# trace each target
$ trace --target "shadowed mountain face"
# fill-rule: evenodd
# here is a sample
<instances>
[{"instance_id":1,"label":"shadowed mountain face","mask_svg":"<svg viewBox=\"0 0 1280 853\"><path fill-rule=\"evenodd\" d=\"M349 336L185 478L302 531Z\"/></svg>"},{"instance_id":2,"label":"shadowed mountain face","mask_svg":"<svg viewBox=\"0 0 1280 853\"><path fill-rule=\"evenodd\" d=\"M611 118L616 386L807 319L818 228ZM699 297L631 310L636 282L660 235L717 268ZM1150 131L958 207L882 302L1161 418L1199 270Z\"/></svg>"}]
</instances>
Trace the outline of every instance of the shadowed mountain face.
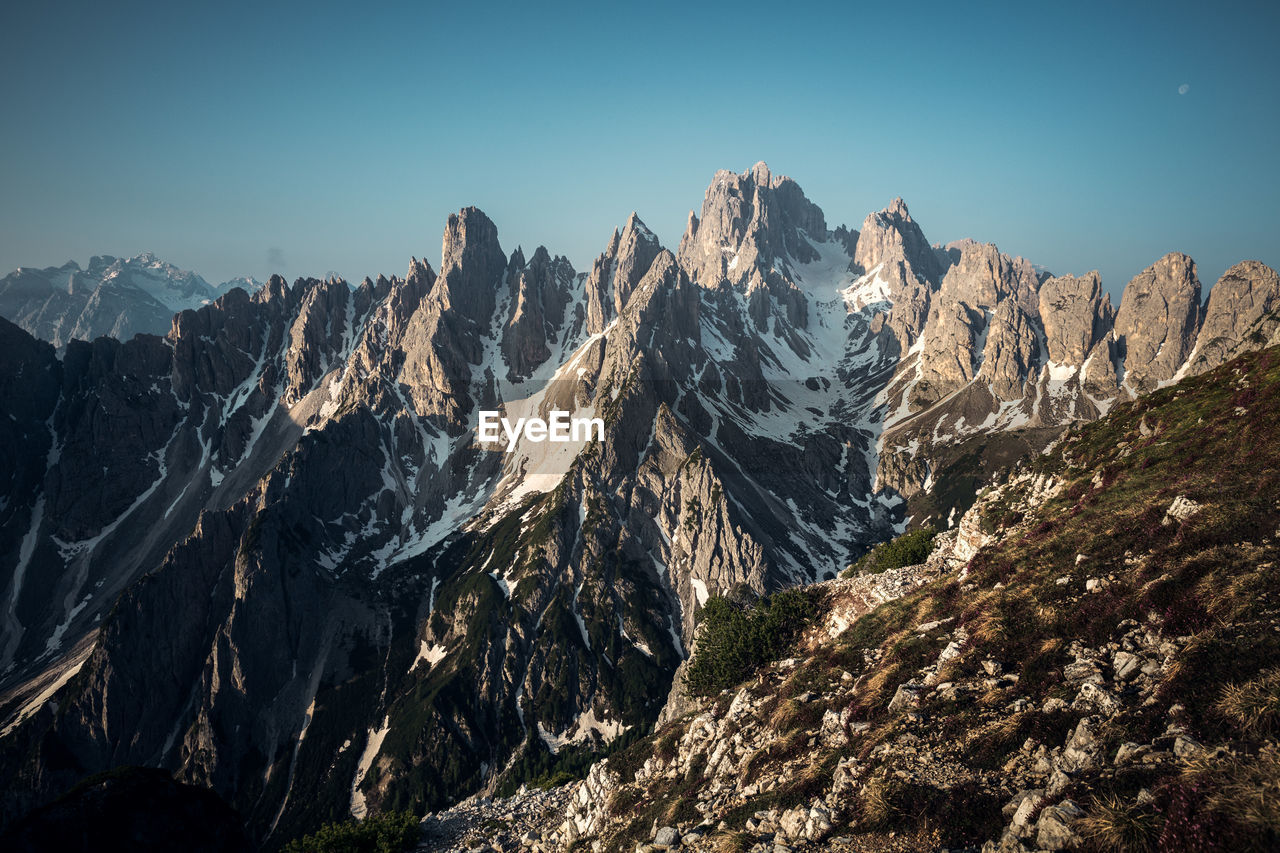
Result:
<instances>
[{"instance_id":1,"label":"shadowed mountain face","mask_svg":"<svg viewBox=\"0 0 1280 853\"><path fill-rule=\"evenodd\" d=\"M1094 419L1122 399L1221 363L1234 348L1261 344L1280 292L1275 273L1255 262L1234 266L1203 307L1192 261L1171 254L1134 279L1115 313L1095 276L1047 278L992 246L968 242L932 248L900 199L855 230L832 230L795 182L759 165L744 175L719 172L674 255L633 215L584 274L545 250L504 252L494 223L473 207L448 219L439 272L414 259L405 278L362 282L272 279L252 296L238 289L173 318L168 335L68 343L64 355L0 320L0 429L8 432L0 460L0 702L6 819L50 798L86 774L125 764L157 766L218 792L244 816L255 838L287 838L324 820L389 808L427 808L476 790L497 790L569 756L646 727L658 716L707 597L742 585L760 592L823 578L913 519L942 524L968 507L985 473L1047 443L1069 422ZM479 412L493 408L512 419L560 410L604 421L604 440L495 446L475 441Z\"/></svg>"},{"instance_id":2,"label":"shadowed mountain face","mask_svg":"<svg viewBox=\"0 0 1280 853\"><path fill-rule=\"evenodd\" d=\"M33 812L0 838L6 849L15 853L166 853L178 849L195 853L244 853L252 848L236 813L209 790L176 782L162 770L126 767L87 779L58 800Z\"/></svg>"}]
</instances>

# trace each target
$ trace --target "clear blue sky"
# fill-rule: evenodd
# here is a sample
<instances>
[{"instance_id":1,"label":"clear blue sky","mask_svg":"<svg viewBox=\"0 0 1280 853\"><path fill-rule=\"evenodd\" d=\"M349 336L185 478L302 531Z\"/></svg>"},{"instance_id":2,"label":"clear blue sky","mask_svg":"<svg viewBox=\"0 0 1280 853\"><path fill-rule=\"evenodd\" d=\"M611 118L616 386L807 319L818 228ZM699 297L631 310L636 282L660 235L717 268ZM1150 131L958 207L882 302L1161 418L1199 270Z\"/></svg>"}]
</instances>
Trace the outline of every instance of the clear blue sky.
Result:
<instances>
[{"instance_id":1,"label":"clear blue sky","mask_svg":"<svg viewBox=\"0 0 1280 853\"><path fill-rule=\"evenodd\" d=\"M474 203L495 219L505 249L543 244L585 269L632 208L673 248L716 168L747 169L758 159L797 179L833 224L854 225L901 194L934 243L972 236L1062 273L1100 269L1110 291L1164 253L1177 248L1196 257L1206 288L1230 263L1246 257L1280 265L1280 3L1154 3L1118 12L1111 4L739 3L700 9L665 3L504 4L418 3L365 8L317 3L75 3L8 0L0 15L0 270L150 250L215 282L236 275L403 274L411 254L437 262L447 213Z\"/></svg>"}]
</instances>

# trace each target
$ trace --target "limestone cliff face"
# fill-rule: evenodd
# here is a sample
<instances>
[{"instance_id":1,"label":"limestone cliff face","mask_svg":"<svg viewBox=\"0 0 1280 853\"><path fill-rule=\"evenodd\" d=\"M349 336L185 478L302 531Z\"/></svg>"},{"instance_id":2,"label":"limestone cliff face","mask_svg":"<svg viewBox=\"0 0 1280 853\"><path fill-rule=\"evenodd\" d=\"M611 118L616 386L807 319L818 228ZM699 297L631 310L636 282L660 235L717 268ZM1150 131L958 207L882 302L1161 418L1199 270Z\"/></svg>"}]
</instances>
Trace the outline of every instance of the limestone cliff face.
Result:
<instances>
[{"instance_id":1,"label":"limestone cliff face","mask_svg":"<svg viewBox=\"0 0 1280 853\"><path fill-rule=\"evenodd\" d=\"M1105 400L1113 399L1119 392L1116 366L1118 358L1118 351L1113 330L1108 330L1092 348L1081 371L1082 386L1089 395Z\"/></svg>"},{"instance_id":2,"label":"limestone cliff face","mask_svg":"<svg viewBox=\"0 0 1280 853\"><path fill-rule=\"evenodd\" d=\"M1036 368L1040 366L1040 354L1036 345L1035 317L1027 315L1022 307L1011 299L999 303L992 315L985 333L986 337L978 379L986 382L995 400L1003 403L1019 401L1027 397L1027 382L1034 377Z\"/></svg>"},{"instance_id":3,"label":"limestone cliff face","mask_svg":"<svg viewBox=\"0 0 1280 853\"><path fill-rule=\"evenodd\" d=\"M786 321L801 329L807 325L808 302L796 287L789 264L814 262L819 256L808 238L822 243L829 238L823 212L805 197L797 184L786 176L774 176L762 161L749 172L737 174L723 170L717 172L705 196L700 217L691 215L679 248L679 262L690 278L706 287L718 287L722 282L745 293L750 300L753 318L759 327L766 328L770 318L769 298L784 305Z\"/></svg>"},{"instance_id":4,"label":"limestone cliff face","mask_svg":"<svg viewBox=\"0 0 1280 853\"><path fill-rule=\"evenodd\" d=\"M1196 340L1195 348L1186 367L1187 373L1196 374L1212 369L1230 358L1235 348L1248 337L1263 318L1280 310L1280 278L1274 270L1257 261L1244 261L1229 268L1212 288L1205 310L1203 323Z\"/></svg>"},{"instance_id":5,"label":"limestone cliff face","mask_svg":"<svg viewBox=\"0 0 1280 853\"><path fill-rule=\"evenodd\" d=\"M897 198L885 209L867 217L860 232L853 260L855 267L866 274L878 277L887 284L888 301L893 305L887 322L903 351L910 349L920 335L929 315L931 294L939 282L940 265L918 224L912 219L906 204L901 198Z\"/></svg>"},{"instance_id":6,"label":"limestone cliff face","mask_svg":"<svg viewBox=\"0 0 1280 853\"><path fill-rule=\"evenodd\" d=\"M722 170L715 175L704 199L700 217L690 217L690 229L680 243L679 261L693 279L713 288L722 280L741 287L765 280L775 261L790 258L802 262L816 259L814 250L800 233L824 240L828 231L822 211L808 200L795 182L784 176L773 176L765 162L756 164L751 171L740 174Z\"/></svg>"},{"instance_id":7,"label":"limestone cliff face","mask_svg":"<svg viewBox=\"0 0 1280 853\"><path fill-rule=\"evenodd\" d=\"M600 334L612 319L620 314L631 294L662 248L657 238L633 211L620 234L616 229L605 250L594 262L585 284L586 331L591 334Z\"/></svg>"},{"instance_id":8,"label":"limestone cliff face","mask_svg":"<svg viewBox=\"0 0 1280 853\"><path fill-rule=\"evenodd\" d=\"M1056 364L1076 366L1083 365L1085 360L1112 325L1114 316L1109 295L1103 295L1099 276L1096 271L1081 277L1070 276L1050 277L1041 285L1039 296L1039 313L1043 321L1049 359Z\"/></svg>"},{"instance_id":9,"label":"limestone cliff face","mask_svg":"<svg viewBox=\"0 0 1280 853\"><path fill-rule=\"evenodd\" d=\"M1037 353L1035 333L1026 315L1036 318L1038 279L1029 261L1004 255L993 245L966 241L949 245L945 253L950 263L936 293L932 296L929 318L922 332L919 378L908 400L913 408L924 408L964 386L982 371L989 381L1000 384L999 399L1021 398L1021 385L1027 378ZM997 321L997 307L1008 305Z\"/></svg>"},{"instance_id":10,"label":"limestone cliff face","mask_svg":"<svg viewBox=\"0 0 1280 853\"><path fill-rule=\"evenodd\" d=\"M552 348L566 319L581 324L582 306L573 306L574 312L565 317L572 298L575 275L572 267L564 257L552 258L544 247L539 247L527 264L518 249L513 255L508 267L507 275L511 308L503 330L501 345L512 377L527 377L552 356Z\"/></svg>"},{"instance_id":11,"label":"limestone cliff face","mask_svg":"<svg viewBox=\"0 0 1280 853\"><path fill-rule=\"evenodd\" d=\"M1115 321L1115 336L1122 353L1124 377L1122 383L1139 393L1150 391L1160 383L1172 379L1191 352L1200 323L1201 289L1194 262L1187 255L1170 253L1132 279L1126 287Z\"/></svg>"},{"instance_id":12,"label":"limestone cliff face","mask_svg":"<svg viewBox=\"0 0 1280 853\"><path fill-rule=\"evenodd\" d=\"M284 367L286 378L284 385L283 401L287 404L296 404L315 386L318 380L336 366L352 330L349 318L359 312L355 310L356 295L340 279L329 279L317 286L304 291L299 300L296 317L289 328ZM390 286L382 279L383 289Z\"/></svg>"},{"instance_id":13,"label":"limestone cliff face","mask_svg":"<svg viewBox=\"0 0 1280 853\"><path fill-rule=\"evenodd\" d=\"M489 326L506 273L507 261L499 244L495 225L478 208L469 208L450 216L444 233L440 276L407 322L401 347L404 360L398 378L405 386L416 414L460 426L471 412L465 388L473 379L473 368L482 365L485 338L489 336Z\"/></svg>"},{"instance_id":14,"label":"limestone cliff face","mask_svg":"<svg viewBox=\"0 0 1280 853\"><path fill-rule=\"evenodd\" d=\"M141 335L123 343L109 338L69 344L62 360L36 369L25 354L12 375L31 387L32 398L49 407L38 431L32 423L25 456L6 499L13 539L5 550L8 573L1 678L13 686L66 653L105 615L115 597L158 561L189 530L201 509L228 505L263 474L285 448L297 441L303 427L287 414L287 405L313 391L328 367L341 361L359 312L345 283L300 280L291 288L277 277L252 296L236 288L209 306L176 314L168 338ZM27 350L15 340L14 356Z\"/></svg>"},{"instance_id":15,"label":"limestone cliff face","mask_svg":"<svg viewBox=\"0 0 1280 853\"><path fill-rule=\"evenodd\" d=\"M941 273L938 261L920 227L912 218L903 198L895 198L888 207L877 213L869 214L859 235L854 262L866 272L878 266L895 261L908 264L915 274L931 282L937 282Z\"/></svg>"}]
</instances>

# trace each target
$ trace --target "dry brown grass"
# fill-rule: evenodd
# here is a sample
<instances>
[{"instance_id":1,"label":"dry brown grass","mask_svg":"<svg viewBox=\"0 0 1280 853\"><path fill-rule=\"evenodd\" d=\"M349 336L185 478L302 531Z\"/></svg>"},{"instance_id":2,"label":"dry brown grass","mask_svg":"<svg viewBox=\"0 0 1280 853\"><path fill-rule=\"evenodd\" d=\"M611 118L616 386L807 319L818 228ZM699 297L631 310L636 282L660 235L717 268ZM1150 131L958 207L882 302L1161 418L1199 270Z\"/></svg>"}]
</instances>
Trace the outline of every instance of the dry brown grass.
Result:
<instances>
[{"instance_id":1,"label":"dry brown grass","mask_svg":"<svg viewBox=\"0 0 1280 853\"><path fill-rule=\"evenodd\" d=\"M1213 789L1206 802L1210 809L1229 818L1232 822L1248 827L1260 833L1280 834L1280 744L1269 742L1258 753L1251 755L1234 755L1224 758L1206 757L1191 763L1185 770L1185 774L1207 780Z\"/></svg>"},{"instance_id":2,"label":"dry brown grass","mask_svg":"<svg viewBox=\"0 0 1280 853\"><path fill-rule=\"evenodd\" d=\"M1228 685L1223 689L1221 697L1215 705L1215 710L1230 721L1248 735L1256 737L1263 737L1280 732L1280 667L1263 671L1257 678L1238 685Z\"/></svg>"},{"instance_id":3,"label":"dry brown grass","mask_svg":"<svg viewBox=\"0 0 1280 853\"><path fill-rule=\"evenodd\" d=\"M892 800L891 786L887 780L880 776L876 776L867 782L859 798L859 809L862 820L868 828L877 828L888 825L896 813Z\"/></svg>"},{"instance_id":4,"label":"dry brown grass","mask_svg":"<svg viewBox=\"0 0 1280 853\"><path fill-rule=\"evenodd\" d=\"M982 728L980 733L982 737L996 740L1000 742L1010 742L1020 730L1025 714L1007 714L993 724Z\"/></svg>"},{"instance_id":5,"label":"dry brown grass","mask_svg":"<svg viewBox=\"0 0 1280 853\"><path fill-rule=\"evenodd\" d=\"M1220 567L1202 585L1208 612L1220 619L1229 620L1236 618L1256 604L1258 595L1273 587L1275 582L1273 566L1264 562L1266 551L1262 548L1230 545L1217 547L1207 552Z\"/></svg>"},{"instance_id":6,"label":"dry brown grass","mask_svg":"<svg viewBox=\"0 0 1280 853\"><path fill-rule=\"evenodd\" d=\"M1113 794L1109 794L1094 800L1086 815L1080 821L1077 828L1081 836L1099 850L1118 851L1125 853L1145 853L1152 850L1159 835L1160 825L1158 816L1150 806L1141 806Z\"/></svg>"},{"instance_id":7,"label":"dry brown grass","mask_svg":"<svg viewBox=\"0 0 1280 853\"><path fill-rule=\"evenodd\" d=\"M913 611L910 624L917 625L933 621L939 616L940 608L933 595L922 595L916 602Z\"/></svg>"},{"instance_id":8,"label":"dry brown grass","mask_svg":"<svg viewBox=\"0 0 1280 853\"><path fill-rule=\"evenodd\" d=\"M1009 627L1003 615L999 613L988 611L976 619L969 631L971 642L975 647L989 647L1001 645L1010 635Z\"/></svg>"},{"instance_id":9,"label":"dry brown grass","mask_svg":"<svg viewBox=\"0 0 1280 853\"><path fill-rule=\"evenodd\" d=\"M745 853L755 844L755 836L745 832L734 832L721 835L715 839L716 847L716 853Z\"/></svg>"},{"instance_id":10,"label":"dry brown grass","mask_svg":"<svg viewBox=\"0 0 1280 853\"><path fill-rule=\"evenodd\" d=\"M896 691L898 685L904 680L897 666L882 663L877 665L876 670L869 676L864 684L862 694L870 701L877 704L882 704L892 697L892 691Z\"/></svg>"},{"instance_id":11,"label":"dry brown grass","mask_svg":"<svg viewBox=\"0 0 1280 853\"><path fill-rule=\"evenodd\" d=\"M802 706L796 699L788 699L780 703L769 718L768 726L778 732L789 732L796 728L795 722L798 717Z\"/></svg>"},{"instance_id":12,"label":"dry brown grass","mask_svg":"<svg viewBox=\"0 0 1280 853\"><path fill-rule=\"evenodd\" d=\"M1041 654L1050 654L1058 652L1065 644L1061 637L1050 637L1043 640L1040 647Z\"/></svg>"}]
</instances>

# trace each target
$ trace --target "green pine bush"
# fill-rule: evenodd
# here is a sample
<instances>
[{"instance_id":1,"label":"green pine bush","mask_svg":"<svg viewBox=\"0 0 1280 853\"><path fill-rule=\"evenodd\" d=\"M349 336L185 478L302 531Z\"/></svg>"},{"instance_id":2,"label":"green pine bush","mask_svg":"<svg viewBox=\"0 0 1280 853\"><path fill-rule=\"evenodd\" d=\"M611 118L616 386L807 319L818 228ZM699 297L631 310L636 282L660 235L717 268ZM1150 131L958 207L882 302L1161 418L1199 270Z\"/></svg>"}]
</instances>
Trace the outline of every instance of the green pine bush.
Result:
<instances>
[{"instance_id":1,"label":"green pine bush","mask_svg":"<svg viewBox=\"0 0 1280 853\"><path fill-rule=\"evenodd\" d=\"M878 574L888 570L923 563L932 551L932 543L938 531L926 527L907 532L890 541L877 545L845 571L843 576L849 578L862 574Z\"/></svg>"},{"instance_id":2,"label":"green pine bush","mask_svg":"<svg viewBox=\"0 0 1280 853\"><path fill-rule=\"evenodd\" d=\"M408 811L394 811L370 816L361 821L348 821L325 824L314 833L292 841L283 848L283 853L400 853L414 848L420 840L421 831L418 817Z\"/></svg>"},{"instance_id":3,"label":"green pine bush","mask_svg":"<svg viewBox=\"0 0 1280 853\"><path fill-rule=\"evenodd\" d=\"M685 686L696 695L711 695L746 680L761 666L779 658L788 650L814 613L814 603L809 593L802 589L791 589L761 599L753 605L737 602L725 597L709 598L702 610L696 648L685 675Z\"/></svg>"}]
</instances>

